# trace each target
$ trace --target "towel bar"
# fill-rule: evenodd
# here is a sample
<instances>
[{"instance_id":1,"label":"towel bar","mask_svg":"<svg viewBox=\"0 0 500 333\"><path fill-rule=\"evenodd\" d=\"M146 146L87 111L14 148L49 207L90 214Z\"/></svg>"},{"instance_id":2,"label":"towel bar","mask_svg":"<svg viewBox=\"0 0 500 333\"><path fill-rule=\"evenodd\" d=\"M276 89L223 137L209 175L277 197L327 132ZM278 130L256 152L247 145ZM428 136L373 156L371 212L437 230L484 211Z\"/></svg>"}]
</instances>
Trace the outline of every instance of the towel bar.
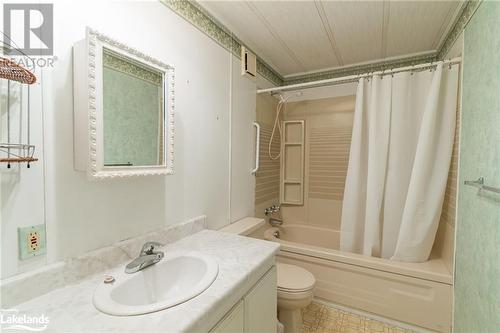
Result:
<instances>
[{"instance_id":1,"label":"towel bar","mask_svg":"<svg viewBox=\"0 0 500 333\"><path fill-rule=\"evenodd\" d=\"M476 187L480 190L491 191L489 192L499 193L500 195L500 188L492 187L493 186L488 186L484 184L484 177L479 177L477 180L473 181L464 181L464 184L467 185Z\"/></svg>"}]
</instances>

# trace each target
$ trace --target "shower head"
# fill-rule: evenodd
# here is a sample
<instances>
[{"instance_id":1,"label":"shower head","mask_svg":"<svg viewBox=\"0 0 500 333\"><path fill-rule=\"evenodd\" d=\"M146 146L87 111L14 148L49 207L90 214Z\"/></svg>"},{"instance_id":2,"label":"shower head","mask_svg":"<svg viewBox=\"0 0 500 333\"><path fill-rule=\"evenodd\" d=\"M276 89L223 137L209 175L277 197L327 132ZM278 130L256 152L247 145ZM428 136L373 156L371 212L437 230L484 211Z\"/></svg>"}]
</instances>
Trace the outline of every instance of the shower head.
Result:
<instances>
[{"instance_id":1,"label":"shower head","mask_svg":"<svg viewBox=\"0 0 500 333\"><path fill-rule=\"evenodd\" d=\"M273 96L277 95L281 97L283 96L281 92L276 92L274 91L269 94L272 96Z\"/></svg>"},{"instance_id":2,"label":"shower head","mask_svg":"<svg viewBox=\"0 0 500 333\"><path fill-rule=\"evenodd\" d=\"M277 160L281 155L281 151L277 156L273 156L271 152L271 147L276 129L277 127L281 137L282 137L282 129L280 125L280 113L286 108L286 103L290 98L295 97L299 97L303 95L303 91L294 91L296 92L291 92L285 96L283 92L271 92L271 96L278 95L279 97L279 101L276 107L276 116L274 121L274 125L272 131L268 146L268 152L270 160Z\"/></svg>"},{"instance_id":3,"label":"shower head","mask_svg":"<svg viewBox=\"0 0 500 333\"><path fill-rule=\"evenodd\" d=\"M284 98L282 96L282 102L285 102L289 100L289 99L298 98L296 97L300 97L304 94L303 93L302 91L296 91L298 92L294 92L289 94Z\"/></svg>"}]
</instances>

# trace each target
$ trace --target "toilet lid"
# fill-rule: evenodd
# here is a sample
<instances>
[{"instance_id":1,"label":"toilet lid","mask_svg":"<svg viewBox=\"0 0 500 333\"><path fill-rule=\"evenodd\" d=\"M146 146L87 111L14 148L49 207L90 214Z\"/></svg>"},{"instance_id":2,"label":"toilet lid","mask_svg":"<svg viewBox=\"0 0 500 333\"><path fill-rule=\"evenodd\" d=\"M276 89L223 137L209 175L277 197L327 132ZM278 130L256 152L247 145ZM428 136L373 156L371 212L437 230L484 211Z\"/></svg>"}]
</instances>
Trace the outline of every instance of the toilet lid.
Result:
<instances>
[{"instance_id":1,"label":"toilet lid","mask_svg":"<svg viewBox=\"0 0 500 333\"><path fill-rule=\"evenodd\" d=\"M313 275L308 271L298 266L280 263L277 263L277 285L278 289L290 291L300 291L309 290L313 288L315 283L315 279Z\"/></svg>"}]
</instances>

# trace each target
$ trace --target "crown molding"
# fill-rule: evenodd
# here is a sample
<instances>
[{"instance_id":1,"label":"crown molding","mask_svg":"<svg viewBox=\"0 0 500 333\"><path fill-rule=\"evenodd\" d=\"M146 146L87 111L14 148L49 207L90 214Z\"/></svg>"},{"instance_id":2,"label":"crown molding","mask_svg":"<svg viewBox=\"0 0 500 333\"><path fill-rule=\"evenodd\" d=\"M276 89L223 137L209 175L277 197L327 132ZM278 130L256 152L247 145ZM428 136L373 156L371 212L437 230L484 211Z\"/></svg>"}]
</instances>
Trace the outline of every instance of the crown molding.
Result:
<instances>
[{"instance_id":1,"label":"crown molding","mask_svg":"<svg viewBox=\"0 0 500 333\"><path fill-rule=\"evenodd\" d=\"M456 19L451 30L448 33L442 44L438 48L436 56L438 60L442 60L446 55L453 45L457 39L462 33L470 20L482 2L482 0L466 0L463 4L459 14Z\"/></svg>"},{"instance_id":2,"label":"crown molding","mask_svg":"<svg viewBox=\"0 0 500 333\"><path fill-rule=\"evenodd\" d=\"M277 86L308 82L345 76L392 69L393 68L417 65L417 64L438 61L444 58L464 29L483 0L465 0L452 27L437 50L431 53L399 58L393 58L385 60L333 69L311 73L295 75L284 77L275 70L257 55L257 72L269 81ZM240 50L243 43L226 27L212 15L194 0L161 0L159 1L190 23L238 58L240 58Z\"/></svg>"}]
</instances>

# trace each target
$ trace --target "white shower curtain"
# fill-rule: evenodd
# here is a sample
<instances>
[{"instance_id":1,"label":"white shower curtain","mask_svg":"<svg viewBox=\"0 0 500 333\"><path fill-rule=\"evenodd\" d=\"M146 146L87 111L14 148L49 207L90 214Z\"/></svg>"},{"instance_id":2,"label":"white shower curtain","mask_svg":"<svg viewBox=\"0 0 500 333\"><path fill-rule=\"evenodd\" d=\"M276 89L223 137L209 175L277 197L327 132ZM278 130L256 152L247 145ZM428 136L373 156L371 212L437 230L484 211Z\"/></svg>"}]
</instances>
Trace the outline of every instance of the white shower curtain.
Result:
<instances>
[{"instance_id":1,"label":"white shower curtain","mask_svg":"<svg viewBox=\"0 0 500 333\"><path fill-rule=\"evenodd\" d=\"M446 67L439 63L435 69L413 73L407 72L360 80L357 91L353 130L348 169L343 202L341 229L341 250L409 262L422 262L427 260L432 248L440 217L452 152L455 128L458 79L458 66Z\"/></svg>"}]
</instances>

